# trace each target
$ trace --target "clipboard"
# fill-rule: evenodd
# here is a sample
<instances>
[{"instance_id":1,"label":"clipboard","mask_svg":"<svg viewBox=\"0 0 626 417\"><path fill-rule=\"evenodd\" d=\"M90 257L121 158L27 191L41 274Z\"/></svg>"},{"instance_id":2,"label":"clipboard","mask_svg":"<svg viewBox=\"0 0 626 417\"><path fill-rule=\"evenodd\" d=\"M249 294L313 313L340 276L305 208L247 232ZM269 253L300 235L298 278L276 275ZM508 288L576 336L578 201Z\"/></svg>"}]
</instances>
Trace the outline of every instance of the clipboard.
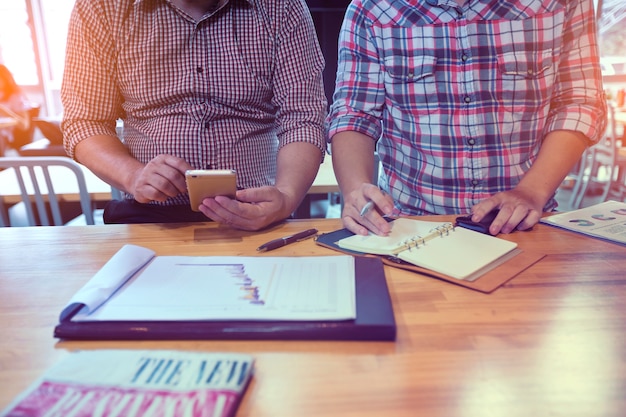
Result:
<instances>
[{"instance_id":1,"label":"clipboard","mask_svg":"<svg viewBox=\"0 0 626 417\"><path fill-rule=\"evenodd\" d=\"M377 258L355 257L356 316L355 320L325 321L180 321L72 321L72 317L81 309L83 305L75 305L71 311L66 311L54 329L54 337L61 339L76 340L328 340L393 341L396 337L396 325L391 301L387 285L382 261Z\"/></svg>"}]
</instances>

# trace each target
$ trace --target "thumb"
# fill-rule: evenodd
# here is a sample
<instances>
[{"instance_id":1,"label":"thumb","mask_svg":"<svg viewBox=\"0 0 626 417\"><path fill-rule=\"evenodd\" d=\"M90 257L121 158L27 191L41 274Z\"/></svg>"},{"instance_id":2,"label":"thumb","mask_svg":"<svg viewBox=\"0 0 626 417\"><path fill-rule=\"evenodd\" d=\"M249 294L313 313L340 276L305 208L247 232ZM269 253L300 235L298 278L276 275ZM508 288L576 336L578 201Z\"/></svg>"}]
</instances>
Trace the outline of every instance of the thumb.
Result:
<instances>
[{"instance_id":1,"label":"thumb","mask_svg":"<svg viewBox=\"0 0 626 417\"><path fill-rule=\"evenodd\" d=\"M237 200L242 202L253 203L257 203L267 201L271 201L272 191L273 187L261 187L259 188L255 188L240 190L237 191L236 196Z\"/></svg>"}]
</instances>

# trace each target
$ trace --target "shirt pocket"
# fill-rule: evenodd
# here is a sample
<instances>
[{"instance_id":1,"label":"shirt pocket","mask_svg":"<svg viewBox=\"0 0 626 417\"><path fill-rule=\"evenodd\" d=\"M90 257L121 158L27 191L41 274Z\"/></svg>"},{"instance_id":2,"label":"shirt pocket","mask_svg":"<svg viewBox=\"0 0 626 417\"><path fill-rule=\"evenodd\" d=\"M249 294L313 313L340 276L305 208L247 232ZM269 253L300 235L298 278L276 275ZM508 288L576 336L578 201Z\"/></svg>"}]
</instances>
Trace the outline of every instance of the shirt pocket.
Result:
<instances>
[{"instance_id":1,"label":"shirt pocket","mask_svg":"<svg viewBox=\"0 0 626 417\"><path fill-rule=\"evenodd\" d=\"M384 57L384 81L387 98L393 106L396 106L405 111L415 112L426 111L430 111L428 106L436 102L437 90L435 75L437 60L435 56L427 55L422 55L409 57L396 55Z\"/></svg>"},{"instance_id":2,"label":"shirt pocket","mask_svg":"<svg viewBox=\"0 0 626 417\"><path fill-rule=\"evenodd\" d=\"M538 51L521 51L509 52L498 55L498 70L500 74L498 90L500 94L500 103L507 111L524 113L535 112L539 109L549 104L550 97L555 80L555 61L553 49L547 49Z\"/></svg>"}]
</instances>

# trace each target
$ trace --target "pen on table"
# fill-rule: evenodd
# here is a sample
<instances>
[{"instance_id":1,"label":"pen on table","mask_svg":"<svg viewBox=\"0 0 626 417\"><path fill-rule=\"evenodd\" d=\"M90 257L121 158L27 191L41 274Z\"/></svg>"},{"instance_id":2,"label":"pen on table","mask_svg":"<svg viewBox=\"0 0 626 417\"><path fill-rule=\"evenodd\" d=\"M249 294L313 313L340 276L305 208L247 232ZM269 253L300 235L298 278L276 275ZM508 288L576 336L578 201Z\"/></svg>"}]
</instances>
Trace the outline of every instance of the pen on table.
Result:
<instances>
[{"instance_id":1,"label":"pen on table","mask_svg":"<svg viewBox=\"0 0 626 417\"><path fill-rule=\"evenodd\" d=\"M373 201L370 200L364 205L360 212L360 217L364 217L374 206L374 205Z\"/></svg>"},{"instance_id":2,"label":"pen on table","mask_svg":"<svg viewBox=\"0 0 626 417\"><path fill-rule=\"evenodd\" d=\"M318 231L317 229L310 229L288 236L273 240L266 243L258 247L256 251L267 251L276 249L283 246L303 240L311 237L315 235Z\"/></svg>"}]
</instances>

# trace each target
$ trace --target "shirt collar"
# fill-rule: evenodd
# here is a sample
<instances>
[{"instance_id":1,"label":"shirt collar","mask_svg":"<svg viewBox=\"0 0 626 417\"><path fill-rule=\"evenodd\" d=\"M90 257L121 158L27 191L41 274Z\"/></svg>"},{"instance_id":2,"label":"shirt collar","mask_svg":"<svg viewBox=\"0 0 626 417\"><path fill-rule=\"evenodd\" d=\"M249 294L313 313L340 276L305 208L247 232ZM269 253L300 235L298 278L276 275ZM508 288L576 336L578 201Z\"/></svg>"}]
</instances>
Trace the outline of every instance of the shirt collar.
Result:
<instances>
[{"instance_id":1,"label":"shirt collar","mask_svg":"<svg viewBox=\"0 0 626 417\"><path fill-rule=\"evenodd\" d=\"M170 4L170 0L133 0L134 5L139 5L143 3L157 1L164 1ZM219 2L220 6L218 8L226 4L232 0L219 0ZM251 5L253 5L254 0L243 0L245 1Z\"/></svg>"},{"instance_id":2,"label":"shirt collar","mask_svg":"<svg viewBox=\"0 0 626 417\"><path fill-rule=\"evenodd\" d=\"M460 7L456 2L455 0L426 0L427 3L432 6L439 7Z\"/></svg>"}]
</instances>

